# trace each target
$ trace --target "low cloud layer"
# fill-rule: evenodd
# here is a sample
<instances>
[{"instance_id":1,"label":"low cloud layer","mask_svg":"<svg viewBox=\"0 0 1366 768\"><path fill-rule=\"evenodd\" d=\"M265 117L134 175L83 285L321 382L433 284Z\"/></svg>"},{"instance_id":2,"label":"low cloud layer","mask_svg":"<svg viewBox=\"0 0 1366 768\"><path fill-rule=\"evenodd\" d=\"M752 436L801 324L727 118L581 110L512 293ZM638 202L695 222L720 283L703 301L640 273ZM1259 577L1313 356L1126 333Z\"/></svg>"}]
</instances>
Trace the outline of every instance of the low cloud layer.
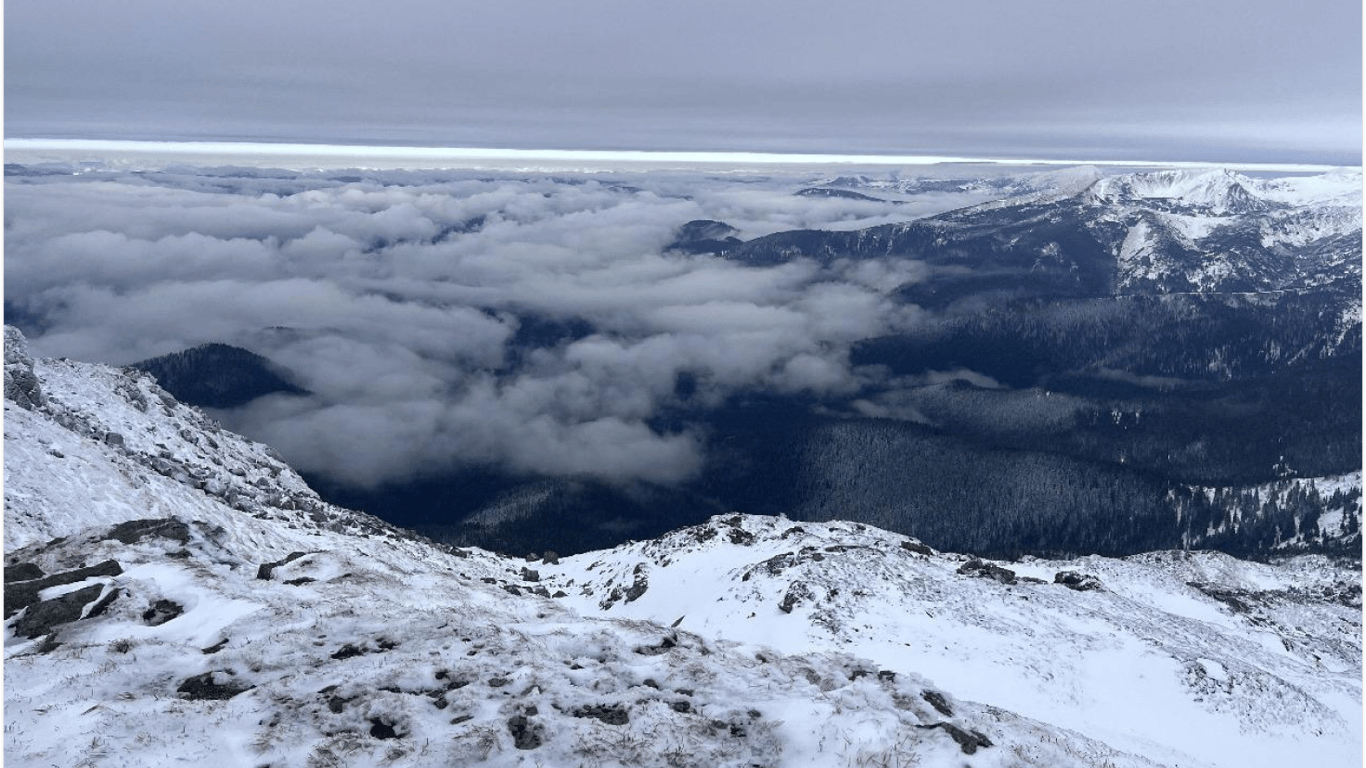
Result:
<instances>
[{"instance_id":1,"label":"low cloud layer","mask_svg":"<svg viewBox=\"0 0 1366 768\"><path fill-rule=\"evenodd\" d=\"M794 196L811 179L794 176L737 179L658 174L480 178L455 172L345 174L179 169L150 173L108 171L8 179L5 270L7 308L29 328L35 353L123 364L213 341L246 346L294 372L309 397L271 396L223 416L229 426L275 445L297 466L345 483L371 486L476 465L532 474L582 474L671 484L695 476L704 461L705 435L694 425L657 426L664 410L713 406L742 390L829 396L854 395L868 382L847 361L851 343L913 325L916 309L891 301L894 290L918 278L915 263L871 261L825 268L804 260L770 268L748 268L718 257L666 251L679 226L692 219L726 220L744 239L798 227L850 228L906 219L975 201L967 196L938 195L902 203Z\"/></svg>"}]
</instances>

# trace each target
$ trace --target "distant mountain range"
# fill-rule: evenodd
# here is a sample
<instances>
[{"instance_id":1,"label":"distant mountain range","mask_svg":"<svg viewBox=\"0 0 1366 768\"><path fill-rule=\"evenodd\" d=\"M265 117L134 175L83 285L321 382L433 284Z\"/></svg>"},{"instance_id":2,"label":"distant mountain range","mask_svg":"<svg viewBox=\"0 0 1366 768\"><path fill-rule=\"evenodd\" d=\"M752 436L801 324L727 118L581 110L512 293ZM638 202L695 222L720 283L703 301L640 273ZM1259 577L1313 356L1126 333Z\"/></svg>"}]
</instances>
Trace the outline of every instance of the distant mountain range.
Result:
<instances>
[{"instance_id":1,"label":"distant mountain range","mask_svg":"<svg viewBox=\"0 0 1366 768\"><path fill-rule=\"evenodd\" d=\"M486 467L370 490L312 477L329 498L455 543L502 549L580 551L651 536L731 510L815 520L853 517L948 548L999 556L1137 553L1159 548L1212 547L1247 557L1294 551L1352 553L1360 549L1361 395L1361 173L1263 180L1225 171L1110 175L1084 168L992 180L909 180L843 176L811 189L895 195L947 189L991 189L1000 199L928 218L854 231L791 230L745 241L725 221L699 220L682 225L669 248L762 268L800 260L831 270L875 258L913 262L920 277L897 290L895 299L924 313L912 330L856 342L850 362L889 383L841 400L743 393L719 408L676 410L657 421L699 426L707 436L708 464L700 478L681 487L625 486L591 478L514 476ZM226 409L268 392L291 392L288 375L256 357L215 346L140 364L184 401ZM507 350L514 362L538 347L593 333L589 321L527 317Z\"/></svg>"}]
</instances>

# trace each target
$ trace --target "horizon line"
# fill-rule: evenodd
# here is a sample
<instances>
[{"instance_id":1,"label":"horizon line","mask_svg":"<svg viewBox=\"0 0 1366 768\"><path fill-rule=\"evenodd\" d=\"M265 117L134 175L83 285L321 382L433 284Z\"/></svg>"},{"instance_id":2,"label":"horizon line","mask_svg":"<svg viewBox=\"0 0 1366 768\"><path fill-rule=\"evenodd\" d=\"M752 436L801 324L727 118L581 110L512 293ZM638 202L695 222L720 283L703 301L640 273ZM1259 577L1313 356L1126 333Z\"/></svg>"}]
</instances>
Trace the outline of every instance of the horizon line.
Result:
<instances>
[{"instance_id":1,"label":"horizon line","mask_svg":"<svg viewBox=\"0 0 1366 768\"><path fill-rule=\"evenodd\" d=\"M807 153L713 151L532 149L341 144L312 144L288 142L135 140L6 137L3 141L4 150L27 152L122 152L140 154L159 152L169 153L269 157L370 158L387 160L464 161L520 161L718 164L801 165L911 165L980 164L1012 166L1099 166L1123 168L1218 168L1239 171L1275 171L1309 173L1323 173L1341 169L1358 169L1362 166L1324 164L1026 158L997 158L947 155Z\"/></svg>"}]
</instances>

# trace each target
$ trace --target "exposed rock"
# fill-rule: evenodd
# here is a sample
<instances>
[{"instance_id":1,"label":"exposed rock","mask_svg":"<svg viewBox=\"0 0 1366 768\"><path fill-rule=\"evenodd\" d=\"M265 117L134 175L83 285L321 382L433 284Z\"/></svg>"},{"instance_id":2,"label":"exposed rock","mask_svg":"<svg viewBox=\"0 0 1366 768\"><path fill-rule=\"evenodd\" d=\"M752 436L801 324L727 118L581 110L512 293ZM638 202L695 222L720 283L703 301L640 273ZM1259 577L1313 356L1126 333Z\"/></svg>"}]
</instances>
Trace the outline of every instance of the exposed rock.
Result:
<instances>
[{"instance_id":1,"label":"exposed rock","mask_svg":"<svg viewBox=\"0 0 1366 768\"><path fill-rule=\"evenodd\" d=\"M47 600L28 606L24 614L13 624L15 634L32 639L50 633L55 626L72 622L81 618L87 605L98 598L104 591L103 585L96 584Z\"/></svg>"},{"instance_id":2,"label":"exposed rock","mask_svg":"<svg viewBox=\"0 0 1366 768\"><path fill-rule=\"evenodd\" d=\"M629 723L629 716L628 709L621 705L591 705L576 708L571 714L575 717L584 718L594 718L610 725L623 725Z\"/></svg>"},{"instance_id":3,"label":"exposed rock","mask_svg":"<svg viewBox=\"0 0 1366 768\"><path fill-rule=\"evenodd\" d=\"M664 637L658 645L654 646L640 646L635 648L634 652L641 655L653 656L662 654L677 646L677 641L671 637Z\"/></svg>"},{"instance_id":4,"label":"exposed rock","mask_svg":"<svg viewBox=\"0 0 1366 768\"><path fill-rule=\"evenodd\" d=\"M903 541L900 545L902 549L906 550L913 553L929 556L934 554L934 551L929 547L917 541Z\"/></svg>"},{"instance_id":5,"label":"exposed rock","mask_svg":"<svg viewBox=\"0 0 1366 768\"><path fill-rule=\"evenodd\" d=\"M648 578L644 563L638 563L633 570L634 579L632 585L625 591L625 601L629 603L641 597L648 590Z\"/></svg>"},{"instance_id":6,"label":"exposed rock","mask_svg":"<svg viewBox=\"0 0 1366 768\"><path fill-rule=\"evenodd\" d=\"M157 626L165 623L183 614L183 607L173 601L165 599L159 599L151 607L142 613L142 618L149 626Z\"/></svg>"},{"instance_id":7,"label":"exposed rock","mask_svg":"<svg viewBox=\"0 0 1366 768\"><path fill-rule=\"evenodd\" d=\"M755 539L755 535L741 528L734 527L729 530L727 534L729 541L733 544L744 546L751 545Z\"/></svg>"},{"instance_id":8,"label":"exposed rock","mask_svg":"<svg viewBox=\"0 0 1366 768\"><path fill-rule=\"evenodd\" d=\"M32 410L43 407L47 403L33 369L33 359L29 353L27 340L19 330L11 326L4 326L4 397L25 409Z\"/></svg>"},{"instance_id":9,"label":"exposed rock","mask_svg":"<svg viewBox=\"0 0 1366 768\"><path fill-rule=\"evenodd\" d=\"M188 526L180 520L174 518L146 519L123 522L113 527L107 537L129 545L148 537L156 537L168 539L184 544L189 541L190 535Z\"/></svg>"},{"instance_id":10,"label":"exposed rock","mask_svg":"<svg viewBox=\"0 0 1366 768\"><path fill-rule=\"evenodd\" d=\"M368 721L372 724L369 733L374 738L382 740L400 738L393 725L380 718L372 718Z\"/></svg>"},{"instance_id":11,"label":"exposed rock","mask_svg":"<svg viewBox=\"0 0 1366 768\"><path fill-rule=\"evenodd\" d=\"M526 750L535 749L543 743L542 735L540 726L524 715L511 716L507 722L508 729L514 740L514 745L517 749Z\"/></svg>"},{"instance_id":12,"label":"exposed rock","mask_svg":"<svg viewBox=\"0 0 1366 768\"><path fill-rule=\"evenodd\" d=\"M262 564L258 567L256 578L262 580L270 580L275 569L307 555L308 553L295 551L291 553L283 559L275 562Z\"/></svg>"},{"instance_id":13,"label":"exposed rock","mask_svg":"<svg viewBox=\"0 0 1366 768\"><path fill-rule=\"evenodd\" d=\"M926 689L921 692L921 697L932 706L942 715L946 717L952 717L954 712L943 695L937 691Z\"/></svg>"},{"instance_id":14,"label":"exposed rock","mask_svg":"<svg viewBox=\"0 0 1366 768\"><path fill-rule=\"evenodd\" d=\"M791 613L793 608L803 602L813 599L814 595L809 587L805 582L797 581L791 584L778 608L785 613Z\"/></svg>"},{"instance_id":15,"label":"exposed rock","mask_svg":"<svg viewBox=\"0 0 1366 768\"><path fill-rule=\"evenodd\" d=\"M1015 572L1006 568L974 558L961 566L957 571L958 574L991 579L1004 584L1015 584L1017 580Z\"/></svg>"},{"instance_id":16,"label":"exposed rock","mask_svg":"<svg viewBox=\"0 0 1366 768\"><path fill-rule=\"evenodd\" d=\"M1105 589L1097 576L1071 571L1062 571L1055 574L1054 583L1063 585L1077 591L1097 591Z\"/></svg>"},{"instance_id":17,"label":"exposed rock","mask_svg":"<svg viewBox=\"0 0 1366 768\"><path fill-rule=\"evenodd\" d=\"M1188 586L1195 588L1208 596L1226 604L1236 613L1251 613L1253 605L1259 600L1255 594L1244 591L1226 589L1198 582L1188 582Z\"/></svg>"},{"instance_id":18,"label":"exposed rock","mask_svg":"<svg viewBox=\"0 0 1366 768\"><path fill-rule=\"evenodd\" d=\"M924 729L939 728L945 731L958 744L964 754L974 754L978 749L993 746L992 742L984 735L976 731L967 731L947 722L942 722L926 725L916 726Z\"/></svg>"},{"instance_id":19,"label":"exposed rock","mask_svg":"<svg viewBox=\"0 0 1366 768\"><path fill-rule=\"evenodd\" d=\"M20 581L25 581L42 578L45 574L40 567L32 563L23 562L4 567L4 583Z\"/></svg>"},{"instance_id":20,"label":"exposed rock","mask_svg":"<svg viewBox=\"0 0 1366 768\"><path fill-rule=\"evenodd\" d=\"M333 660L340 660L363 655L367 652L362 648L352 644L348 643L337 651L330 655Z\"/></svg>"},{"instance_id":21,"label":"exposed rock","mask_svg":"<svg viewBox=\"0 0 1366 768\"><path fill-rule=\"evenodd\" d=\"M6 618L26 607L38 602L40 592L51 587L75 583L91 578L106 576L116 576L122 574L122 569L115 560L107 560L96 565L64 572L34 580L6 583L4 587L4 605Z\"/></svg>"},{"instance_id":22,"label":"exposed rock","mask_svg":"<svg viewBox=\"0 0 1366 768\"><path fill-rule=\"evenodd\" d=\"M796 555L790 552L786 552L772 557L759 564L772 576L777 576L781 574L783 570L795 564L796 560Z\"/></svg>"},{"instance_id":23,"label":"exposed rock","mask_svg":"<svg viewBox=\"0 0 1366 768\"><path fill-rule=\"evenodd\" d=\"M218 672L210 671L187 679L178 686L177 691L186 698L193 700L225 700L230 699L254 687L233 679L230 672ZM227 678L225 682L220 683L216 681L216 677Z\"/></svg>"}]
</instances>

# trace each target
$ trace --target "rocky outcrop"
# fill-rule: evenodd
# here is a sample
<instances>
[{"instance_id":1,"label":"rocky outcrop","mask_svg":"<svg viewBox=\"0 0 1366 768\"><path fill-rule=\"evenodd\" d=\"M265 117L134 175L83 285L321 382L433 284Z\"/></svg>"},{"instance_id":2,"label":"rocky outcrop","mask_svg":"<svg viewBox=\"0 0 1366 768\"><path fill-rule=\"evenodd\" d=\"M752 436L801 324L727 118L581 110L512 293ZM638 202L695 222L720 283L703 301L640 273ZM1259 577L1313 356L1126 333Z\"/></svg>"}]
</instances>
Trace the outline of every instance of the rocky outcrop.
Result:
<instances>
[{"instance_id":1,"label":"rocky outcrop","mask_svg":"<svg viewBox=\"0 0 1366 768\"><path fill-rule=\"evenodd\" d=\"M1054 578L1054 583L1062 585L1077 591L1090 591L1103 590L1103 585L1097 576L1071 571L1059 571Z\"/></svg>"},{"instance_id":2,"label":"rocky outcrop","mask_svg":"<svg viewBox=\"0 0 1366 768\"><path fill-rule=\"evenodd\" d=\"M991 579L1004 584L1015 584L1017 580L1015 572L1001 566L974 558L960 566L956 573L963 575Z\"/></svg>"},{"instance_id":3,"label":"rocky outcrop","mask_svg":"<svg viewBox=\"0 0 1366 768\"><path fill-rule=\"evenodd\" d=\"M86 606L100 598L104 590L104 585L95 584L54 598L30 605L22 616L14 623L13 628L16 635L28 638L36 638L51 633L56 626L77 621L85 615Z\"/></svg>"},{"instance_id":4,"label":"rocky outcrop","mask_svg":"<svg viewBox=\"0 0 1366 768\"><path fill-rule=\"evenodd\" d=\"M96 565L72 570L33 580L7 582L4 587L4 602L6 619L20 610L38 603L40 592L53 587L77 583L91 578L116 576L122 574L122 568L115 560L107 560Z\"/></svg>"},{"instance_id":5,"label":"rocky outcrop","mask_svg":"<svg viewBox=\"0 0 1366 768\"><path fill-rule=\"evenodd\" d=\"M33 369L33 359L29 353L27 340L20 331L12 326L4 326L4 397L22 407L31 410L43 407L47 403Z\"/></svg>"}]
</instances>

